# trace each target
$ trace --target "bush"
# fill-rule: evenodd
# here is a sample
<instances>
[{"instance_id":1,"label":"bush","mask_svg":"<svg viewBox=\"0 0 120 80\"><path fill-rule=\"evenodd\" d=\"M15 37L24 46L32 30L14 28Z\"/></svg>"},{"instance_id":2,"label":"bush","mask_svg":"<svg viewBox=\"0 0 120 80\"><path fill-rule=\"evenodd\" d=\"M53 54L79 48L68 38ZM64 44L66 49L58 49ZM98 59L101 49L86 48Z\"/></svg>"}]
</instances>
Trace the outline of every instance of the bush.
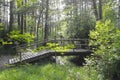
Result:
<instances>
[{"instance_id":1,"label":"bush","mask_svg":"<svg viewBox=\"0 0 120 80\"><path fill-rule=\"evenodd\" d=\"M63 53L71 49L75 48L76 47L72 44L69 44L62 46L56 43L47 43L47 45L45 46L39 47L33 51L36 51L34 52L45 50L47 49L56 51L60 52L59 51L62 53Z\"/></svg>"},{"instance_id":2,"label":"bush","mask_svg":"<svg viewBox=\"0 0 120 80\"><path fill-rule=\"evenodd\" d=\"M96 29L90 32L90 38L91 36L90 44L91 46L95 46L94 50L93 48L95 54L93 55L99 55L101 58L97 63L96 67L99 72L99 75L101 80L120 80L120 68L118 68L120 65L120 48L119 50L120 43L119 38L120 40L120 30L113 26L115 25L109 20L104 21L106 22L99 21L97 22ZM95 62L95 59L94 60Z\"/></svg>"},{"instance_id":3,"label":"bush","mask_svg":"<svg viewBox=\"0 0 120 80\"><path fill-rule=\"evenodd\" d=\"M20 34L20 31L13 31L11 32L10 33L10 39L15 42L16 41L21 44L33 42L34 40L34 35L32 35L29 33Z\"/></svg>"}]
</instances>

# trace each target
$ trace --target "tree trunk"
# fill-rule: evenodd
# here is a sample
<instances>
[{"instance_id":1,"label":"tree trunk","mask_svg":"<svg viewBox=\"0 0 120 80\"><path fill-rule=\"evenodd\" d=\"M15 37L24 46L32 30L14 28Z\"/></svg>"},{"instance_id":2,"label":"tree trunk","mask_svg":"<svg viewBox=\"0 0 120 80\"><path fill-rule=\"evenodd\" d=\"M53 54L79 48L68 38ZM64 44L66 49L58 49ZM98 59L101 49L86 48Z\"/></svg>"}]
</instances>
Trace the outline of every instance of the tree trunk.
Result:
<instances>
[{"instance_id":1,"label":"tree trunk","mask_svg":"<svg viewBox=\"0 0 120 80\"><path fill-rule=\"evenodd\" d=\"M98 14L97 9L96 0L92 0L93 4L94 12L96 19L97 21L98 19Z\"/></svg>"},{"instance_id":2,"label":"tree trunk","mask_svg":"<svg viewBox=\"0 0 120 80\"><path fill-rule=\"evenodd\" d=\"M118 5L119 3L118 10L118 16L120 20L120 0L119 0Z\"/></svg>"},{"instance_id":3,"label":"tree trunk","mask_svg":"<svg viewBox=\"0 0 120 80\"><path fill-rule=\"evenodd\" d=\"M23 19L23 12L21 15L21 22L20 20L21 26L21 34L23 34L24 33L24 29L23 22L24 24Z\"/></svg>"},{"instance_id":4,"label":"tree trunk","mask_svg":"<svg viewBox=\"0 0 120 80\"><path fill-rule=\"evenodd\" d=\"M2 5L2 1L0 4L0 15L2 15L2 10L1 12ZM0 18L0 24L2 21L1 16Z\"/></svg>"},{"instance_id":5,"label":"tree trunk","mask_svg":"<svg viewBox=\"0 0 120 80\"><path fill-rule=\"evenodd\" d=\"M40 23L43 12L43 0L42 1L42 6L41 4L42 8L42 11L39 7L39 14L37 26L37 43L39 40L39 31ZM37 44L37 48L39 45L40 44ZM41 35L42 35L42 34L41 33Z\"/></svg>"},{"instance_id":6,"label":"tree trunk","mask_svg":"<svg viewBox=\"0 0 120 80\"><path fill-rule=\"evenodd\" d=\"M99 0L99 20L103 19L102 18L102 0Z\"/></svg>"},{"instance_id":7,"label":"tree trunk","mask_svg":"<svg viewBox=\"0 0 120 80\"><path fill-rule=\"evenodd\" d=\"M20 29L21 25L21 24L20 21L21 21L20 18L21 20L20 15L18 12L18 28L20 31L21 27Z\"/></svg>"},{"instance_id":8,"label":"tree trunk","mask_svg":"<svg viewBox=\"0 0 120 80\"><path fill-rule=\"evenodd\" d=\"M118 26L120 29L120 5L118 7ZM118 2L119 5L120 3L120 0Z\"/></svg>"},{"instance_id":9,"label":"tree trunk","mask_svg":"<svg viewBox=\"0 0 120 80\"><path fill-rule=\"evenodd\" d=\"M12 31L14 20L13 12L14 4L14 0L10 1L10 17L9 28L9 32Z\"/></svg>"},{"instance_id":10,"label":"tree trunk","mask_svg":"<svg viewBox=\"0 0 120 80\"><path fill-rule=\"evenodd\" d=\"M24 32L27 32L27 26L26 23L27 25L26 20L26 12L24 12ZM24 5L25 3L25 9L26 11L26 6L27 0L25 0Z\"/></svg>"},{"instance_id":11,"label":"tree trunk","mask_svg":"<svg viewBox=\"0 0 120 80\"><path fill-rule=\"evenodd\" d=\"M21 34L25 33L24 32L24 17L23 19L24 16L22 11L21 16L21 20L20 18L21 22L20 20L21 26L20 25L21 28ZM22 4L23 6L23 1Z\"/></svg>"},{"instance_id":12,"label":"tree trunk","mask_svg":"<svg viewBox=\"0 0 120 80\"><path fill-rule=\"evenodd\" d=\"M45 21L45 28L44 32L45 30L44 38L45 44L43 45L46 45L46 43L48 40L49 29L48 26L48 16L49 4L49 0L46 0L46 8Z\"/></svg>"}]
</instances>

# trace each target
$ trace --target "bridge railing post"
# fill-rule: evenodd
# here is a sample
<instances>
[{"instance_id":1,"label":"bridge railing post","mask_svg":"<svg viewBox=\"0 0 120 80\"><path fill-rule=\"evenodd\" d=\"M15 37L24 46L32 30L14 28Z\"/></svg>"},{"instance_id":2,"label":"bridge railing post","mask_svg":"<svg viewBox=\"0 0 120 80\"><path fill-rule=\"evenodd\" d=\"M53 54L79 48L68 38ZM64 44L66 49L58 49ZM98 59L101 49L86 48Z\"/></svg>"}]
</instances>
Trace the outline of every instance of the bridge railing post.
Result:
<instances>
[{"instance_id":1,"label":"bridge railing post","mask_svg":"<svg viewBox=\"0 0 120 80\"><path fill-rule=\"evenodd\" d=\"M22 51L20 50L22 50L18 42L15 42L16 46L16 52L18 55L21 63L22 57Z\"/></svg>"},{"instance_id":2,"label":"bridge railing post","mask_svg":"<svg viewBox=\"0 0 120 80\"><path fill-rule=\"evenodd\" d=\"M71 39L74 46L75 44L74 39L75 38ZM75 50L75 48L73 48L73 53Z\"/></svg>"},{"instance_id":3,"label":"bridge railing post","mask_svg":"<svg viewBox=\"0 0 120 80\"><path fill-rule=\"evenodd\" d=\"M60 44L62 47L63 49L64 47L63 48L65 41L63 41L64 38L61 33L60 38Z\"/></svg>"},{"instance_id":4,"label":"bridge railing post","mask_svg":"<svg viewBox=\"0 0 120 80\"><path fill-rule=\"evenodd\" d=\"M88 39L87 42L88 48L90 51L89 41Z\"/></svg>"},{"instance_id":5,"label":"bridge railing post","mask_svg":"<svg viewBox=\"0 0 120 80\"><path fill-rule=\"evenodd\" d=\"M85 39L85 43L86 49L90 50L88 49L90 49L89 44L89 43L88 39Z\"/></svg>"},{"instance_id":6,"label":"bridge railing post","mask_svg":"<svg viewBox=\"0 0 120 80\"><path fill-rule=\"evenodd\" d=\"M21 63L22 60L22 49L19 45L18 47L19 51L19 59Z\"/></svg>"},{"instance_id":7,"label":"bridge railing post","mask_svg":"<svg viewBox=\"0 0 120 80\"><path fill-rule=\"evenodd\" d=\"M22 60L22 54L20 50L20 63Z\"/></svg>"},{"instance_id":8,"label":"bridge railing post","mask_svg":"<svg viewBox=\"0 0 120 80\"><path fill-rule=\"evenodd\" d=\"M56 41L56 36L54 36L55 47L56 47L57 39ZM56 49L55 52L55 64L57 59Z\"/></svg>"}]
</instances>

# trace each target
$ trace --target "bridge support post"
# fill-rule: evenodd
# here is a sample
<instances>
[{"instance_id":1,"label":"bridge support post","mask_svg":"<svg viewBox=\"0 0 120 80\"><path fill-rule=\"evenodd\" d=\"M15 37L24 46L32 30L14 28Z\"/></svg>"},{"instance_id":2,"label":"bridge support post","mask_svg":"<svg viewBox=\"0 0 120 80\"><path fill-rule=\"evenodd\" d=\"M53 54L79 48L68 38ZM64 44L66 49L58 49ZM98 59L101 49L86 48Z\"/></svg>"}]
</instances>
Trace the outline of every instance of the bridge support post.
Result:
<instances>
[{"instance_id":1,"label":"bridge support post","mask_svg":"<svg viewBox=\"0 0 120 80\"><path fill-rule=\"evenodd\" d=\"M56 41L56 36L54 36L55 47L56 47L57 39ZM56 53L56 49L55 51L55 64L56 62L57 56Z\"/></svg>"},{"instance_id":2,"label":"bridge support post","mask_svg":"<svg viewBox=\"0 0 120 80\"><path fill-rule=\"evenodd\" d=\"M74 39L74 37L72 41L73 45L75 45ZM73 53L75 50L75 48L73 48Z\"/></svg>"},{"instance_id":3,"label":"bridge support post","mask_svg":"<svg viewBox=\"0 0 120 80\"><path fill-rule=\"evenodd\" d=\"M22 60L22 55L20 50L20 63Z\"/></svg>"}]
</instances>

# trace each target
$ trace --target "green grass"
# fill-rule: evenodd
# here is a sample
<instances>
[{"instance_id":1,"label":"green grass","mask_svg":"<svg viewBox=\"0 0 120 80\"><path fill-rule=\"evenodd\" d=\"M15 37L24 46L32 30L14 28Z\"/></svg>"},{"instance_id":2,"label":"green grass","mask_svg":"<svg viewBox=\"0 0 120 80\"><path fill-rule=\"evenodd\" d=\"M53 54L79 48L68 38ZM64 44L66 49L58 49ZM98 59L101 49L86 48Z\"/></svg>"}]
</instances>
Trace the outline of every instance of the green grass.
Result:
<instances>
[{"instance_id":1,"label":"green grass","mask_svg":"<svg viewBox=\"0 0 120 80\"><path fill-rule=\"evenodd\" d=\"M0 71L0 80L98 80L97 77L97 72L93 69L89 70L85 67L68 66L64 66L57 64L52 64L48 63L50 64L39 65L35 64L36 65L29 65L31 64L24 65L17 67L11 68L4 70Z\"/></svg>"}]
</instances>

